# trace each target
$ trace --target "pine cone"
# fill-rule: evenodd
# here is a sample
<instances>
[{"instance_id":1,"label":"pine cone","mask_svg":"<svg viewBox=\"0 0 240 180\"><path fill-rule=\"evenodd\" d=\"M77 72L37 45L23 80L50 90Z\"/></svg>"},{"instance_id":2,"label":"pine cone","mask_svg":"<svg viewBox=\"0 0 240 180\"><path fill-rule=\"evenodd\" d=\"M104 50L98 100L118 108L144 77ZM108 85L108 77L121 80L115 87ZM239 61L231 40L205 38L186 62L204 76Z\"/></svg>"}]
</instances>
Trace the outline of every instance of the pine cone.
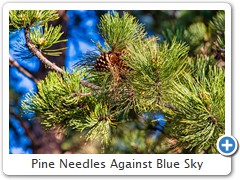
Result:
<instances>
[{"instance_id":1,"label":"pine cone","mask_svg":"<svg viewBox=\"0 0 240 180\"><path fill-rule=\"evenodd\" d=\"M126 70L128 69L125 64L123 60L121 59L124 53L124 51L119 52L109 51L110 52L105 52L100 55L96 60L96 64L94 66L96 70L102 72L102 71L106 71L110 69L110 67L114 67L118 69L120 71Z\"/></svg>"}]
</instances>

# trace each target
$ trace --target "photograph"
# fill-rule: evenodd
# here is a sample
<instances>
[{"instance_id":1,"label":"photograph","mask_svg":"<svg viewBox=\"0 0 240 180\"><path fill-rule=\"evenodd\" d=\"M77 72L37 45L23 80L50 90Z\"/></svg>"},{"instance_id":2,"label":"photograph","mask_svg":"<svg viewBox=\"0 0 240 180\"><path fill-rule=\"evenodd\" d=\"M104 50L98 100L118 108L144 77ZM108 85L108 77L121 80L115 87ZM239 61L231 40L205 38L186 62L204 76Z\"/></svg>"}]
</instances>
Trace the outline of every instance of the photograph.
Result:
<instances>
[{"instance_id":1,"label":"photograph","mask_svg":"<svg viewBox=\"0 0 240 180\"><path fill-rule=\"evenodd\" d=\"M9 10L9 154L219 154L216 143L225 133L225 10L116 10Z\"/></svg>"}]
</instances>

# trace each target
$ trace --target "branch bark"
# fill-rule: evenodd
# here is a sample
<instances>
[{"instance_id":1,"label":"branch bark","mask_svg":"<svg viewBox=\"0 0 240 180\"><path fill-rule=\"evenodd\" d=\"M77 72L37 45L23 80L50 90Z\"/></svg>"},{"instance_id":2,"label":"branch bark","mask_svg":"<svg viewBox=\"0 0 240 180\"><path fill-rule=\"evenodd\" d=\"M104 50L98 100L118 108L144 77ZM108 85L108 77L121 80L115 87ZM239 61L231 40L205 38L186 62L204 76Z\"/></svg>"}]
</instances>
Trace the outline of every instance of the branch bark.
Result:
<instances>
[{"instance_id":1,"label":"branch bark","mask_svg":"<svg viewBox=\"0 0 240 180\"><path fill-rule=\"evenodd\" d=\"M29 30L30 29L26 28L24 30L26 40L26 44L30 51L44 64L50 69L55 71L61 74L65 73L64 72L63 69L62 69L50 61L40 52L32 41L29 36ZM100 87L94 84L88 82L84 80L80 80L80 81L82 85L90 88L95 90L99 90L100 88Z\"/></svg>"},{"instance_id":2,"label":"branch bark","mask_svg":"<svg viewBox=\"0 0 240 180\"><path fill-rule=\"evenodd\" d=\"M24 68L16 61L11 58L13 57L9 57L9 65L12 66L16 67L18 70L18 71L22 73L26 76L31 79L36 83L40 82L39 81L38 79L31 74L28 70Z\"/></svg>"},{"instance_id":3,"label":"branch bark","mask_svg":"<svg viewBox=\"0 0 240 180\"><path fill-rule=\"evenodd\" d=\"M53 63L51 62L45 57L43 55L37 48L30 38L29 35L29 31L26 27L24 30L24 31L26 39L26 43L30 51L37 57L38 57L38 59L50 69L51 69L59 73L63 74L63 69L60 68Z\"/></svg>"}]
</instances>

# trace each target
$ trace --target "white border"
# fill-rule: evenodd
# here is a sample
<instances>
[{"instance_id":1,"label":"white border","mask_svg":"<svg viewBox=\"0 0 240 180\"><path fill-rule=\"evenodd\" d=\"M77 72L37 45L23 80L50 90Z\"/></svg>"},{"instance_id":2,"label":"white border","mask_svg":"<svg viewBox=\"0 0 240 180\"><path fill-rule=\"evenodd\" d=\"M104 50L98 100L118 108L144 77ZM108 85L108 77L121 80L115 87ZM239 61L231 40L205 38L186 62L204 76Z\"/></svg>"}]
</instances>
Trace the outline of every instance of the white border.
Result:
<instances>
[{"instance_id":1,"label":"white border","mask_svg":"<svg viewBox=\"0 0 240 180\"><path fill-rule=\"evenodd\" d=\"M162 158L183 160L185 158L192 158L202 160L207 164L205 170L199 171L198 172L185 169L174 170L174 175L182 175L186 174L197 175L225 175L230 173L231 169L231 158L224 157L220 155L157 155L153 154L149 155L76 155L16 155L18 154L10 155L9 152L9 121L5 121L9 119L9 74L8 55L3 57L3 95L3 120L3 161L4 159L3 170L5 174L12 175L38 175L76 175L80 174L97 175L162 175L173 175L173 171L164 169L157 171L158 170L150 171L136 170L115 172L110 169L93 170L86 169L83 171L64 169L51 171L48 169L31 169L31 164L29 165L32 158L49 159L55 160L60 157L67 158L73 160L92 157L97 160L102 161L102 160L109 161L113 158L118 158L126 161L133 158L138 159L145 159L143 158L151 159ZM9 22L8 13L10 9L19 10L29 10L42 9L46 10L50 9L67 10L103 10L149 10L204 10L225 10L226 22L226 39L225 43L226 49L225 53L226 57L226 69L225 73L226 77L225 96L226 104L225 111L226 123L225 127L226 135L231 135L231 58L231 6L226 3L173 3L161 3L85 3L8 3L3 6L3 52L8 52L9 50L8 43L9 45Z\"/></svg>"},{"instance_id":2,"label":"white border","mask_svg":"<svg viewBox=\"0 0 240 180\"><path fill-rule=\"evenodd\" d=\"M115 2L111 3L91 3L93 2L85 3L71 3L73 2L67 3L36 3L32 2L34 3L6 3L3 8L7 10L13 9L16 10L50 10L54 9L61 10L111 10L225 10L229 12L231 11L231 7L229 4L225 3L158 3L152 2L145 3L141 2L137 3L131 3L133 2L125 3L120 2L118 3Z\"/></svg>"}]
</instances>

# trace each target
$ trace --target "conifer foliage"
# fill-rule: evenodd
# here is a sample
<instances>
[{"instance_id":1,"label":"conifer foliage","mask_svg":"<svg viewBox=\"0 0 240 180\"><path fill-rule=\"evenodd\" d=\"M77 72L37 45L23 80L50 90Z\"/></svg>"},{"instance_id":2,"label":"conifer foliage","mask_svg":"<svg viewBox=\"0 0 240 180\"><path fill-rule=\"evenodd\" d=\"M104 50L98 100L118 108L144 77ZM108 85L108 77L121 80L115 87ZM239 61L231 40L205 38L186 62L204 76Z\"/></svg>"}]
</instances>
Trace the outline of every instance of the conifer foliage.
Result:
<instances>
[{"instance_id":1,"label":"conifer foliage","mask_svg":"<svg viewBox=\"0 0 240 180\"><path fill-rule=\"evenodd\" d=\"M26 40L26 45L31 54L35 56L51 70L45 79L37 82L38 92L28 94L21 107L27 112L32 111L48 131L55 127L59 127L68 134L80 134L85 141L96 142L105 148L103 153L217 153L216 146L217 139L225 133L225 79L224 66L219 66L219 60L225 61L224 50L225 21L224 12L220 11L207 23L197 22L184 29L181 27L177 30L173 28L163 29L164 40L148 35L143 24L139 23L136 17L126 12L108 12L100 17L98 29L105 43L93 42L96 46L97 52L90 52L75 66L74 70L70 73L58 67L48 59L44 55L57 56L66 48L48 50L53 44L67 41L60 38L63 33L60 26L49 26L47 22L56 20L58 16L57 11L10 11L10 32L24 29ZM160 132L157 128L162 125Z\"/></svg>"}]
</instances>

